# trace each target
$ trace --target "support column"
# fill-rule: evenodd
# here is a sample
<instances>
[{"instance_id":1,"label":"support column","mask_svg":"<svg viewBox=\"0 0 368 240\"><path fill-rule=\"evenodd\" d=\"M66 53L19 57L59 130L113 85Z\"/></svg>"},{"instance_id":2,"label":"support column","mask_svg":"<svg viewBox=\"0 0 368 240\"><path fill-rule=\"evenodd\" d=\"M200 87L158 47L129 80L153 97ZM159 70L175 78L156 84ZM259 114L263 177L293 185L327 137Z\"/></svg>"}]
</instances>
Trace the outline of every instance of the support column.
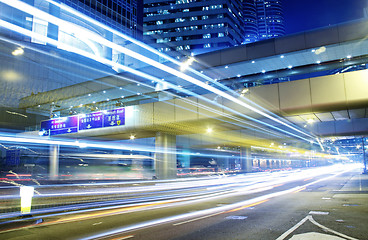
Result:
<instances>
[{"instance_id":1,"label":"support column","mask_svg":"<svg viewBox=\"0 0 368 240\"><path fill-rule=\"evenodd\" d=\"M155 163L156 177L159 179L169 179L176 178L177 174L177 170L176 147L176 136L165 133L159 132L156 134L155 145L155 151L156 149L155 158Z\"/></svg>"},{"instance_id":2,"label":"support column","mask_svg":"<svg viewBox=\"0 0 368 240\"><path fill-rule=\"evenodd\" d=\"M253 162L251 155L251 148L246 148L244 147L240 149L241 164L241 168L243 172L252 172L252 164L253 166L252 160Z\"/></svg>"},{"instance_id":3,"label":"support column","mask_svg":"<svg viewBox=\"0 0 368 240\"><path fill-rule=\"evenodd\" d=\"M59 171L59 145L51 145L50 147L49 164L49 177L51 180L55 180L58 179Z\"/></svg>"}]
</instances>

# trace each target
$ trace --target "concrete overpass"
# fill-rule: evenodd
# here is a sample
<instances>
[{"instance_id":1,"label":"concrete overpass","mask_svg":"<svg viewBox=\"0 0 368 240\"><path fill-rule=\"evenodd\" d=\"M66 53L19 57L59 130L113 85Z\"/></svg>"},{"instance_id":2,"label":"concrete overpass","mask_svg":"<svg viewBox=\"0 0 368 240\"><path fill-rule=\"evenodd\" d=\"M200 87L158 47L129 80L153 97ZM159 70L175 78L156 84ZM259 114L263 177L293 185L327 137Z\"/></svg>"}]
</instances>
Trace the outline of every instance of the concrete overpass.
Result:
<instances>
[{"instance_id":1,"label":"concrete overpass","mask_svg":"<svg viewBox=\"0 0 368 240\"><path fill-rule=\"evenodd\" d=\"M76 137L94 137L114 139L128 139L132 133L139 138L156 137L157 141L156 146L163 149L175 148L176 142L172 136L179 135L194 135L202 140L195 142L196 147L205 147L225 144L246 147L254 145L269 146L270 141L293 141L297 138L312 141L317 137L344 135L365 135L368 131L367 117L368 91L367 70L347 72L358 64L366 69L366 55L368 54L367 21L359 21L242 46L202 55L196 57L191 69L183 70L186 76L161 69L156 66L148 67L138 70L159 79L164 79L171 86L159 88L149 79L126 72L47 92L43 92L21 99L20 107L33 112L48 113L51 107L53 112L64 116L69 112L92 112L98 110L124 106L126 110L126 122L124 126L90 130L84 130L69 136ZM158 156L166 166L161 167L163 177L173 174L166 169L173 168L175 156L168 154L164 156ZM186 77L198 79L199 85L187 82ZM179 70L173 62L164 65ZM273 84L262 85L266 82L271 84L273 79L279 79ZM210 135L207 131L208 127L214 129ZM338 74L331 75L334 69ZM222 92L215 91L210 93L214 88ZM286 77L286 81L279 80ZM205 85L213 87L208 89Z\"/></svg>"}]
</instances>

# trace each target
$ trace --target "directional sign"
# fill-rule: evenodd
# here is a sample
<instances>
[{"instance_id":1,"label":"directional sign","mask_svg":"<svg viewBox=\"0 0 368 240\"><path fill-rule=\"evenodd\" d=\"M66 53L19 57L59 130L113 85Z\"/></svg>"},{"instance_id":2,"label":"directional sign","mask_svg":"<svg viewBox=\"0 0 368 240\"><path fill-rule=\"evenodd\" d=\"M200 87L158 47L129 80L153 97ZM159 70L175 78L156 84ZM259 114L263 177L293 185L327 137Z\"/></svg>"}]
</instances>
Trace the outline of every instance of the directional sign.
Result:
<instances>
[{"instance_id":1,"label":"directional sign","mask_svg":"<svg viewBox=\"0 0 368 240\"><path fill-rule=\"evenodd\" d=\"M81 115L77 115L43 121L41 123L41 127L40 134L44 136L48 136L62 134L79 132L77 131L82 130L86 130L105 127L120 126L125 124L125 108L121 108L117 109L98 112Z\"/></svg>"},{"instance_id":2,"label":"directional sign","mask_svg":"<svg viewBox=\"0 0 368 240\"><path fill-rule=\"evenodd\" d=\"M41 123L41 131L43 131L50 134L45 134L48 135L53 135L71 133L78 132L78 116L69 116L71 117L66 117L54 119L43 121Z\"/></svg>"},{"instance_id":3,"label":"directional sign","mask_svg":"<svg viewBox=\"0 0 368 240\"><path fill-rule=\"evenodd\" d=\"M120 109L109 110L104 113L104 127L119 126L124 125L125 123L125 109L123 108L118 108Z\"/></svg>"},{"instance_id":4,"label":"directional sign","mask_svg":"<svg viewBox=\"0 0 368 240\"><path fill-rule=\"evenodd\" d=\"M95 112L93 113L82 115L79 116L79 130L85 130L97 128L101 128L103 125L103 118L104 120L103 113L101 112Z\"/></svg>"}]
</instances>

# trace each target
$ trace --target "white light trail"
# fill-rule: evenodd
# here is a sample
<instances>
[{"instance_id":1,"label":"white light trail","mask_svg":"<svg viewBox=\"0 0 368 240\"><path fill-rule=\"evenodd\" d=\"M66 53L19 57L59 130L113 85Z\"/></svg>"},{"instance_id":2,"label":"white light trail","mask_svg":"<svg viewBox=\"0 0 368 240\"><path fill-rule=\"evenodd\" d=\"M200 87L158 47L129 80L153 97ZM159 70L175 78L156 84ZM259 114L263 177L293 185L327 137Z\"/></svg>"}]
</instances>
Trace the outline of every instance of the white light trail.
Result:
<instances>
[{"instance_id":1,"label":"white light trail","mask_svg":"<svg viewBox=\"0 0 368 240\"><path fill-rule=\"evenodd\" d=\"M222 213L238 208L248 205L253 204L271 199L277 197L299 191L304 189L307 187L326 180L333 178L346 172L351 170L350 167L347 171L346 169L335 174L312 182L307 184L280 191L275 192L250 199L223 206L202 210L164 218L148 221L128 226L110 231L88 237L82 239L85 240L97 239L105 237L111 237L115 235L130 231L138 230L144 228L151 227L162 224L182 220L194 218L198 218L204 216L212 215L216 213ZM331 169L325 169L325 173L332 173Z\"/></svg>"},{"instance_id":2,"label":"white light trail","mask_svg":"<svg viewBox=\"0 0 368 240\"><path fill-rule=\"evenodd\" d=\"M258 109L230 95L199 80L194 78L174 69L142 55L140 54L109 41L98 35L85 30L79 27L78 31L85 36L99 43L109 47L115 50L128 55L138 60L160 69L194 84L214 93L223 97L248 109L287 127L308 137L313 138L313 136L298 129L274 117L269 114ZM0 0L8 5L43 19L56 25L66 27L64 28L72 27L76 27L76 25L70 23L55 17L20 1L16 0ZM90 58L103 63L114 66L116 64L106 63L108 60L88 54ZM276 128L289 135L296 136L296 135L284 130ZM260 123L268 126L272 126L261 121L257 121ZM71 47L64 44L65 49L71 49ZM54 45L60 46L60 42L58 42ZM57 5L54 1L49 1L49 2ZM128 69L122 69L129 71ZM306 139L299 137L304 140Z\"/></svg>"}]
</instances>

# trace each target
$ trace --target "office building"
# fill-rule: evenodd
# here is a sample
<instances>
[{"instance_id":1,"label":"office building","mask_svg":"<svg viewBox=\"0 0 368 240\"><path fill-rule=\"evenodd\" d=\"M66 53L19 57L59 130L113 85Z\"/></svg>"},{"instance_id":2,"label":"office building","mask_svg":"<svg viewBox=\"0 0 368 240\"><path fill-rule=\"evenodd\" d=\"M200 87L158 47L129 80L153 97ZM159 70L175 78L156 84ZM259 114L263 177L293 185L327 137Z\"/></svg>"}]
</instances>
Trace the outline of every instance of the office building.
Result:
<instances>
[{"instance_id":1,"label":"office building","mask_svg":"<svg viewBox=\"0 0 368 240\"><path fill-rule=\"evenodd\" d=\"M255 0L255 5L257 14L258 34L258 40L273 38L285 35L285 26L282 5L281 0Z\"/></svg>"},{"instance_id":2,"label":"office building","mask_svg":"<svg viewBox=\"0 0 368 240\"><path fill-rule=\"evenodd\" d=\"M257 14L255 0L243 0L243 5L242 3L243 10L244 26L245 30L244 37L244 41L243 43L245 44L257 41L258 39L258 29Z\"/></svg>"},{"instance_id":3,"label":"office building","mask_svg":"<svg viewBox=\"0 0 368 240\"><path fill-rule=\"evenodd\" d=\"M139 39L142 32L141 27L143 23L142 11L143 9L143 0L59 0L59 1L100 22L121 32Z\"/></svg>"},{"instance_id":4,"label":"office building","mask_svg":"<svg viewBox=\"0 0 368 240\"><path fill-rule=\"evenodd\" d=\"M172 56L179 57L183 55L196 54L211 51L241 44L244 39L244 26L242 18L242 6L241 0L220 0L212 1L198 0L194 1L190 0L164 0L160 1L154 0L144 0L144 40L155 48Z\"/></svg>"}]
</instances>

